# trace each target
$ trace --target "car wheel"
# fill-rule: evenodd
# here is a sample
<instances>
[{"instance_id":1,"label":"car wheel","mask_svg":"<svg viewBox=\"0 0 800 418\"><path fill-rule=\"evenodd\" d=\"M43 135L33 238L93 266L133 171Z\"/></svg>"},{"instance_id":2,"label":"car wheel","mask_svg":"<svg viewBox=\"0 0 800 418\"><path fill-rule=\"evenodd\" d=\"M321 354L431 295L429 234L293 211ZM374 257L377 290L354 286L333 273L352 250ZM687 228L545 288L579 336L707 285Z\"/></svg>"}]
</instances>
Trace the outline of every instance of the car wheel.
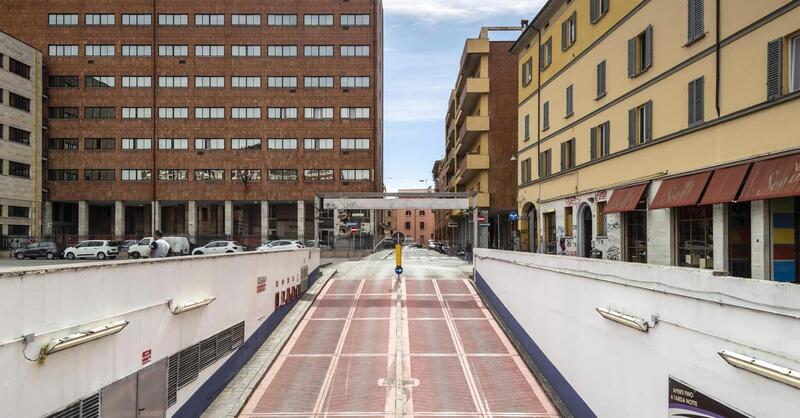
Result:
<instances>
[{"instance_id":1,"label":"car wheel","mask_svg":"<svg viewBox=\"0 0 800 418\"><path fill-rule=\"evenodd\" d=\"M49 252L46 254L46 258L49 260L53 260L55 258L55 254L51 252Z\"/></svg>"},{"instance_id":2,"label":"car wheel","mask_svg":"<svg viewBox=\"0 0 800 418\"><path fill-rule=\"evenodd\" d=\"M97 258L98 260L102 260L106 259L106 254L102 252L101 252L97 254Z\"/></svg>"},{"instance_id":3,"label":"car wheel","mask_svg":"<svg viewBox=\"0 0 800 418\"><path fill-rule=\"evenodd\" d=\"M23 260L25 257L26 256L22 253L20 252L15 255L15 257L19 260Z\"/></svg>"},{"instance_id":4,"label":"car wheel","mask_svg":"<svg viewBox=\"0 0 800 418\"><path fill-rule=\"evenodd\" d=\"M67 253L65 257L68 260L74 260L75 258L75 254L73 253Z\"/></svg>"},{"instance_id":5,"label":"car wheel","mask_svg":"<svg viewBox=\"0 0 800 418\"><path fill-rule=\"evenodd\" d=\"M201 251L197 251L193 254L196 255L203 255L203 252Z\"/></svg>"},{"instance_id":6,"label":"car wheel","mask_svg":"<svg viewBox=\"0 0 800 418\"><path fill-rule=\"evenodd\" d=\"M227 251L225 252L227 253L233 253L234 251L229 250Z\"/></svg>"},{"instance_id":7,"label":"car wheel","mask_svg":"<svg viewBox=\"0 0 800 418\"><path fill-rule=\"evenodd\" d=\"M129 258L135 259L139 259L140 258L140 254L137 252L135 251L129 254Z\"/></svg>"}]
</instances>

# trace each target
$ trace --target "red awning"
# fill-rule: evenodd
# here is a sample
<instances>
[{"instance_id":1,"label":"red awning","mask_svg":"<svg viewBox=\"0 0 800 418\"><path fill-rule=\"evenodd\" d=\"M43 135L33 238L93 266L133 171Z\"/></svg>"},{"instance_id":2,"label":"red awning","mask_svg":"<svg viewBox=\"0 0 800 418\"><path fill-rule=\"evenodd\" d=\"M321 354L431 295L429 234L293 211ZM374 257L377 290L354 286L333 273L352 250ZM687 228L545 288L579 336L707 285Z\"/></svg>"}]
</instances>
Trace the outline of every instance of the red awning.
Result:
<instances>
[{"instance_id":1,"label":"red awning","mask_svg":"<svg viewBox=\"0 0 800 418\"><path fill-rule=\"evenodd\" d=\"M739 201L746 201L761 200L800 195L800 154L794 154L785 157L762 161L755 163L739 199Z\"/></svg>"},{"instance_id":2,"label":"red awning","mask_svg":"<svg viewBox=\"0 0 800 418\"><path fill-rule=\"evenodd\" d=\"M604 213L607 214L612 213L629 212L635 210L648 184L643 184L614 190L605 208Z\"/></svg>"},{"instance_id":3,"label":"red awning","mask_svg":"<svg viewBox=\"0 0 800 418\"><path fill-rule=\"evenodd\" d=\"M657 209L696 205L700 199L702 193L711 175L711 171L667 180L662 183L654 199L650 205L650 209Z\"/></svg>"},{"instance_id":4,"label":"red awning","mask_svg":"<svg viewBox=\"0 0 800 418\"><path fill-rule=\"evenodd\" d=\"M732 202L736 200L736 196L747 174L750 164L742 164L744 165L735 166L714 171L713 175L700 203L702 205L708 205L722 203Z\"/></svg>"}]
</instances>

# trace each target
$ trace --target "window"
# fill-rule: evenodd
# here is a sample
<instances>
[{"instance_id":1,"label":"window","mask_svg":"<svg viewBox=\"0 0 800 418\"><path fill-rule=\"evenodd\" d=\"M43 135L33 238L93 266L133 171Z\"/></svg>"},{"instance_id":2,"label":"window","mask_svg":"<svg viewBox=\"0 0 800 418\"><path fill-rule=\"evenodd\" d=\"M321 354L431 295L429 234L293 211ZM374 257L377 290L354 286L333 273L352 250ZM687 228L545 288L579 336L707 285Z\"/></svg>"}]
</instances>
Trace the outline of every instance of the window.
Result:
<instances>
[{"instance_id":1,"label":"window","mask_svg":"<svg viewBox=\"0 0 800 418\"><path fill-rule=\"evenodd\" d=\"M688 0L688 18L687 43L691 43L701 38L705 35L704 22L704 0Z\"/></svg>"},{"instance_id":2,"label":"window","mask_svg":"<svg viewBox=\"0 0 800 418\"><path fill-rule=\"evenodd\" d=\"M188 119L188 108L182 107L167 107L165 108L159 108L158 110L160 119Z\"/></svg>"},{"instance_id":3,"label":"window","mask_svg":"<svg viewBox=\"0 0 800 418\"><path fill-rule=\"evenodd\" d=\"M159 45L159 56L167 56L184 57L188 56L188 45Z\"/></svg>"},{"instance_id":4,"label":"window","mask_svg":"<svg viewBox=\"0 0 800 418\"><path fill-rule=\"evenodd\" d=\"M297 108L277 108L270 107L268 110L268 119L297 119Z\"/></svg>"},{"instance_id":5,"label":"window","mask_svg":"<svg viewBox=\"0 0 800 418\"><path fill-rule=\"evenodd\" d=\"M561 171L568 170L574 168L576 164L575 155L575 140L574 138L561 143Z\"/></svg>"},{"instance_id":6,"label":"window","mask_svg":"<svg viewBox=\"0 0 800 418\"><path fill-rule=\"evenodd\" d=\"M225 119L225 108L219 107L217 108L195 108L195 119Z\"/></svg>"},{"instance_id":7,"label":"window","mask_svg":"<svg viewBox=\"0 0 800 418\"><path fill-rule=\"evenodd\" d=\"M649 102L629 110L629 146L631 147L643 144L648 141L652 140L652 101L647 101Z\"/></svg>"},{"instance_id":8,"label":"window","mask_svg":"<svg viewBox=\"0 0 800 418\"><path fill-rule=\"evenodd\" d=\"M115 150L115 138L86 138L84 144L84 150Z\"/></svg>"},{"instance_id":9,"label":"window","mask_svg":"<svg viewBox=\"0 0 800 418\"><path fill-rule=\"evenodd\" d=\"M262 141L260 138L233 138L231 141L231 149L236 150L260 150ZM296 147L296 141L295 144Z\"/></svg>"},{"instance_id":10,"label":"window","mask_svg":"<svg viewBox=\"0 0 800 418\"><path fill-rule=\"evenodd\" d=\"M30 79L31 67L13 58L9 58L9 66L8 68L9 72L13 73L26 79Z\"/></svg>"},{"instance_id":11,"label":"window","mask_svg":"<svg viewBox=\"0 0 800 418\"><path fill-rule=\"evenodd\" d=\"M297 26L297 16L293 14L268 14L268 26Z\"/></svg>"},{"instance_id":12,"label":"window","mask_svg":"<svg viewBox=\"0 0 800 418\"><path fill-rule=\"evenodd\" d=\"M597 208L596 225L597 237L607 237L608 235L606 227L606 216L605 212L606 202L597 202Z\"/></svg>"},{"instance_id":13,"label":"window","mask_svg":"<svg viewBox=\"0 0 800 418\"><path fill-rule=\"evenodd\" d=\"M48 80L48 86L51 88L74 88L79 87L79 80L78 76L50 76Z\"/></svg>"},{"instance_id":14,"label":"window","mask_svg":"<svg viewBox=\"0 0 800 418\"><path fill-rule=\"evenodd\" d=\"M523 185L532 182L532 161L530 157L526 159L521 161L520 170L520 180Z\"/></svg>"},{"instance_id":15,"label":"window","mask_svg":"<svg viewBox=\"0 0 800 418\"><path fill-rule=\"evenodd\" d=\"M305 45L304 48L304 55L312 57L330 57L334 56L333 46L318 45Z\"/></svg>"},{"instance_id":16,"label":"window","mask_svg":"<svg viewBox=\"0 0 800 418\"><path fill-rule=\"evenodd\" d=\"M333 149L333 139L329 138L306 138L304 141L304 149L309 150L329 150Z\"/></svg>"},{"instance_id":17,"label":"window","mask_svg":"<svg viewBox=\"0 0 800 418\"><path fill-rule=\"evenodd\" d=\"M53 150L78 150L78 138L50 138L48 141L48 149Z\"/></svg>"},{"instance_id":18,"label":"window","mask_svg":"<svg viewBox=\"0 0 800 418\"><path fill-rule=\"evenodd\" d=\"M85 107L85 119L115 119L115 107Z\"/></svg>"},{"instance_id":19,"label":"window","mask_svg":"<svg viewBox=\"0 0 800 418\"><path fill-rule=\"evenodd\" d=\"M544 70L551 64L552 60L552 37L549 37L540 47L539 56L540 54L540 69Z\"/></svg>"},{"instance_id":20,"label":"window","mask_svg":"<svg viewBox=\"0 0 800 418\"><path fill-rule=\"evenodd\" d=\"M688 122L689 126L704 122L704 76L690 82L688 86Z\"/></svg>"},{"instance_id":21,"label":"window","mask_svg":"<svg viewBox=\"0 0 800 418\"><path fill-rule=\"evenodd\" d=\"M243 108L235 107L231 109L232 113L231 115L232 119L261 119L261 108L257 107L251 107Z\"/></svg>"},{"instance_id":22,"label":"window","mask_svg":"<svg viewBox=\"0 0 800 418\"><path fill-rule=\"evenodd\" d=\"M8 235L15 236L30 236L30 225L18 225L8 224Z\"/></svg>"},{"instance_id":23,"label":"window","mask_svg":"<svg viewBox=\"0 0 800 418\"><path fill-rule=\"evenodd\" d=\"M260 169L235 169L231 171L231 180L235 181L248 182L261 181L262 177Z\"/></svg>"},{"instance_id":24,"label":"window","mask_svg":"<svg viewBox=\"0 0 800 418\"><path fill-rule=\"evenodd\" d=\"M411 222L405 222L405 229L407 230L411 229Z\"/></svg>"},{"instance_id":25,"label":"window","mask_svg":"<svg viewBox=\"0 0 800 418\"><path fill-rule=\"evenodd\" d=\"M600 125L590 129L590 156L591 160L602 158L610 154L610 123L608 121Z\"/></svg>"},{"instance_id":26,"label":"window","mask_svg":"<svg viewBox=\"0 0 800 418\"><path fill-rule=\"evenodd\" d=\"M223 26L225 22L225 18L223 14L195 14L195 26Z\"/></svg>"},{"instance_id":27,"label":"window","mask_svg":"<svg viewBox=\"0 0 800 418\"><path fill-rule=\"evenodd\" d=\"M31 132L9 126L9 140L12 142L28 145L30 145L30 140Z\"/></svg>"},{"instance_id":28,"label":"window","mask_svg":"<svg viewBox=\"0 0 800 418\"><path fill-rule=\"evenodd\" d=\"M369 139L365 138L342 138L340 146L342 150L368 150L370 147L369 143Z\"/></svg>"},{"instance_id":29,"label":"window","mask_svg":"<svg viewBox=\"0 0 800 418\"><path fill-rule=\"evenodd\" d=\"M344 57L365 57L370 56L370 45L341 45L340 48L340 55Z\"/></svg>"},{"instance_id":30,"label":"window","mask_svg":"<svg viewBox=\"0 0 800 418\"><path fill-rule=\"evenodd\" d=\"M341 181L369 181L371 178L371 170L367 169L342 169L341 172Z\"/></svg>"},{"instance_id":31,"label":"window","mask_svg":"<svg viewBox=\"0 0 800 418\"><path fill-rule=\"evenodd\" d=\"M334 181L334 170L330 169L305 169L304 172L304 181L308 182L327 181Z\"/></svg>"},{"instance_id":32,"label":"window","mask_svg":"<svg viewBox=\"0 0 800 418\"><path fill-rule=\"evenodd\" d=\"M188 149L188 139L182 138L159 138L159 149L164 150L184 150Z\"/></svg>"},{"instance_id":33,"label":"window","mask_svg":"<svg viewBox=\"0 0 800 418\"><path fill-rule=\"evenodd\" d=\"M195 76L195 88L225 88L225 77L221 76Z\"/></svg>"},{"instance_id":34,"label":"window","mask_svg":"<svg viewBox=\"0 0 800 418\"><path fill-rule=\"evenodd\" d=\"M293 57L297 56L297 46L293 45L268 45L268 56L275 57Z\"/></svg>"},{"instance_id":35,"label":"window","mask_svg":"<svg viewBox=\"0 0 800 418\"><path fill-rule=\"evenodd\" d=\"M344 76L340 78L340 83L342 88L370 88L370 76L359 76L355 77L349 76Z\"/></svg>"},{"instance_id":36,"label":"window","mask_svg":"<svg viewBox=\"0 0 800 418\"><path fill-rule=\"evenodd\" d=\"M313 77L306 76L304 79L304 88L330 88L334 87L333 77Z\"/></svg>"},{"instance_id":37,"label":"window","mask_svg":"<svg viewBox=\"0 0 800 418\"><path fill-rule=\"evenodd\" d=\"M597 99L601 98L605 96L607 92L606 87L606 61L603 61L597 65L597 70L596 93L596 97Z\"/></svg>"},{"instance_id":38,"label":"window","mask_svg":"<svg viewBox=\"0 0 800 418\"><path fill-rule=\"evenodd\" d=\"M222 57L226 54L224 52L225 48L224 45L195 45L195 56L202 57Z\"/></svg>"},{"instance_id":39,"label":"window","mask_svg":"<svg viewBox=\"0 0 800 418\"><path fill-rule=\"evenodd\" d=\"M533 76L532 71L532 67L533 61L530 57L522 66L521 75L522 73L522 86L528 86L532 82Z\"/></svg>"},{"instance_id":40,"label":"window","mask_svg":"<svg viewBox=\"0 0 800 418\"><path fill-rule=\"evenodd\" d=\"M225 149L225 138L195 138L195 150L221 150Z\"/></svg>"},{"instance_id":41,"label":"window","mask_svg":"<svg viewBox=\"0 0 800 418\"><path fill-rule=\"evenodd\" d=\"M268 88L297 88L297 77L293 77L285 76L287 77L275 76L269 76L268 79Z\"/></svg>"},{"instance_id":42,"label":"window","mask_svg":"<svg viewBox=\"0 0 800 418\"><path fill-rule=\"evenodd\" d=\"M233 45L231 48L232 56L237 57L261 57L261 45Z\"/></svg>"},{"instance_id":43,"label":"window","mask_svg":"<svg viewBox=\"0 0 800 418\"><path fill-rule=\"evenodd\" d=\"M122 45L122 56L128 56L130 57L135 56L148 57L152 55L152 45Z\"/></svg>"},{"instance_id":44,"label":"window","mask_svg":"<svg viewBox=\"0 0 800 418\"><path fill-rule=\"evenodd\" d=\"M115 45L85 45L85 55L88 56L100 57L115 56Z\"/></svg>"},{"instance_id":45,"label":"window","mask_svg":"<svg viewBox=\"0 0 800 418\"><path fill-rule=\"evenodd\" d=\"M574 11L562 24L562 43L561 47L562 51L569 49L575 42L576 40L577 23L576 12Z\"/></svg>"},{"instance_id":46,"label":"window","mask_svg":"<svg viewBox=\"0 0 800 418\"><path fill-rule=\"evenodd\" d=\"M52 119L77 119L79 116L79 108L75 107L48 107L48 117Z\"/></svg>"},{"instance_id":47,"label":"window","mask_svg":"<svg viewBox=\"0 0 800 418\"><path fill-rule=\"evenodd\" d=\"M194 169L194 181L222 181L225 179L224 174L224 170L220 169Z\"/></svg>"},{"instance_id":48,"label":"window","mask_svg":"<svg viewBox=\"0 0 800 418\"><path fill-rule=\"evenodd\" d=\"M552 175L552 165L551 167L552 159L552 150L547 150L539 154L539 177L546 177Z\"/></svg>"},{"instance_id":49,"label":"window","mask_svg":"<svg viewBox=\"0 0 800 418\"><path fill-rule=\"evenodd\" d=\"M574 88L572 84L566 88L566 101L566 116L564 117L569 117L573 115L574 111L573 106L574 108L573 96L573 92Z\"/></svg>"},{"instance_id":50,"label":"window","mask_svg":"<svg viewBox=\"0 0 800 418\"><path fill-rule=\"evenodd\" d=\"M334 16L330 14L321 15L311 14L305 14L304 17L304 26L332 26L333 22Z\"/></svg>"},{"instance_id":51,"label":"window","mask_svg":"<svg viewBox=\"0 0 800 418\"><path fill-rule=\"evenodd\" d=\"M49 169L48 172L48 181L78 181L78 170L74 169Z\"/></svg>"},{"instance_id":52,"label":"window","mask_svg":"<svg viewBox=\"0 0 800 418\"><path fill-rule=\"evenodd\" d=\"M530 120L530 116L529 114L524 116L523 129L523 136L525 141L531 140L530 139L530 131L531 125Z\"/></svg>"},{"instance_id":53,"label":"window","mask_svg":"<svg viewBox=\"0 0 800 418\"><path fill-rule=\"evenodd\" d=\"M574 237L574 228L573 207L569 206L564 208L564 228L565 230L564 235L567 237Z\"/></svg>"},{"instance_id":54,"label":"window","mask_svg":"<svg viewBox=\"0 0 800 418\"><path fill-rule=\"evenodd\" d=\"M159 14L158 19L159 25L164 26L179 26L188 25L188 14Z\"/></svg>"},{"instance_id":55,"label":"window","mask_svg":"<svg viewBox=\"0 0 800 418\"><path fill-rule=\"evenodd\" d=\"M231 14L231 24L234 26L261 26L261 14Z\"/></svg>"},{"instance_id":56,"label":"window","mask_svg":"<svg viewBox=\"0 0 800 418\"><path fill-rule=\"evenodd\" d=\"M370 108L366 107L354 108L346 108L344 107L339 110L341 110L340 115L342 119L370 119Z\"/></svg>"},{"instance_id":57,"label":"window","mask_svg":"<svg viewBox=\"0 0 800 418\"><path fill-rule=\"evenodd\" d=\"M115 76L85 76L85 83L86 87L95 88L110 88L115 87Z\"/></svg>"},{"instance_id":58,"label":"window","mask_svg":"<svg viewBox=\"0 0 800 418\"><path fill-rule=\"evenodd\" d=\"M85 14L85 23L87 26L98 25L115 25L115 14Z\"/></svg>"},{"instance_id":59,"label":"window","mask_svg":"<svg viewBox=\"0 0 800 418\"><path fill-rule=\"evenodd\" d=\"M711 204L701 206L689 206L677 208L677 230L678 262L679 266L709 269L713 269L713 217Z\"/></svg>"},{"instance_id":60,"label":"window","mask_svg":"<svg viewBox=\"0 0 800 418\"><path fill-rule=\"evenodd\" d=\"M269 138L268 141L268 149L273 150L293 150L297 149L297 140L292 138Z\"/></svg>"},{"instance_id":61,"label":"window","mask_svg":"<svg viewBox=\"0 0 800 418\"><path fill-rule=\"evenodd\" d=\"M789 56L790 62L789 64L790 80L789 92L794 92L800 90L800 34L790 40L789 51Z\"/></svg>"},{"instance_id":62,"label":"window","mask_svg":"<svg viewBox=\"0 0 800 418\"><path fill-rule=\"evenodd\" d=\"M54 26L74 26L78 25L78 14L48 14L48 21L49 25Z\"/></svg>"},{"instance_id":63,"label":"window","mask_svg":"<svg viewBox=\"0 0 800 418\"><path fill-rule=\"evenodd\" d=\"M28 164L20 163L12 161L9 161L9 174L10 176L26 178L30 178L30 165Z\"/></svg>"},{"instance_id":64,"label":"window","mask_svg":"<svg viewBox=\"0 0 800 418\"><path fill-rule=\"evenodd\" d=\"M121 145L123 150L150 150L152 142L150 138L123 138L121 141Z\"/></svg>"},{"instance_id":65,"label":"window","mask_svg":"<svg viewBox=\"0 0 800 418\"><path fill-rule=\"evenodd\" d=\"M151 170L147 169L121 169L121 181L151 181Z\"/></svg>"},{"instance_id":66,"label":"window","mask_svg":"<svg viewBox=\"0 0 800 418\"><path fill-rule=\"evenodd\" d=\"M647 263L647 209L645 199L641 199L634 211L626 212L623 215L624 230L625 261L641 263ZM602 208L605 210L605 203Z\"/></svg>"},{"instance_id":67,"label":"window","mask_svg":"<svg viewBox=\"0 0 800 418\"><path fill-rule=\"evenodd\" d=\"M159 87L168 88L184 88L188 87L188 76L159 76Z\"/></svg>"},{"instance_id":68,"label":"window","mask_svg":"<svg viewBox=\"0 0 800 418\"><path fill-rule=\"evenodd\" d=\"M152 109L147 107L122 107L122 119L148 119L152 117Z\"/></svg>"},{"instance_id":69,"label":"window","mask_svg":"<svg viewBox=\"0 0 800 418\"><path fill-rule=\"evenodd\" d=\"M599 21L608 11L609 7L609 0L590 0L590 22L595 23Z\"/></svg>"},{"instance_id":70,"label":"window","mask_svg":"<svg viewBox=\"0 0 800 418\"><path fill-rule=\"evenodd\" d=\"M297 169L269 169L268 172L268 180L273 181L297 181L298 177Z\"/></svg>"},{"instance_id":71,"label":"window","mask_svg":"<svg viewBox=\"0 0 800 418\"><path fill-rule=\"evenodd\" d=\"M152 16L149 14L122 14L122 26L150 26L152 23Z\"/></svg>"},{"instance_id":72,"label":"window","mask_svg":"<svg viewBox=\"0 0 800 418\"><path fill-rule=\"evenodd\" d=\"M304 115L305 119L333 119L333 114L334 108L316 108L306 107L304 110Z\"/></svg>"},{"instance_id":73,"label":"window","mask_svg":"<svg viewBox=\"0 0 800 418\"><path fill-rule=\"evenodd\" d=\"M233 88L261 88L261 78L257 76L231 76L231 84Z\"/></svg>"},{"instance_id":74,"label":"window","mask_svg":"<svg viewBox=\"0 0 800 418\"><path fill-rule=\"evenodd\" d=\"M122 88L147 88L151 87L152 81L150 76L122 76Z\"/></svg>"},{"instance_id":75,"label":"window","mask_svg":"<svg viewBox=\"0 0 800 418\"><path fill-rule=\"evenodd\" d=\"M652 38L653 34L652 26L648 26L645 31L633 38L629 39L628 44L628 74L629 78L635 77L644 72L652 66Z\"/></svg>"},{"instance_id":76,"label":"window","mask_svg":"<svg viewBox=\"0 0 800 418\"><path fill-rule=\"evenodd\" d=\"M48 50L48 56L78 56L78 45L49 45Z\"/></svg>"},{"instance_id":77,"label":"window","mask_svg":"<svg viewBox=\"0 0 800 418\"><path fill-rule=\"evenodd\" d=\"M542 130L544 131L549 129L549 101L543 104L542 113Z\"/></svg>"},{"instance_id":78,"label":"window","mask_svg":"<svg viewBox=\"0 0 800 418\"><path fill-rule=\"evenodd\" d=\"M16 93L9 92L9 98L8 102L9 106L10 106L23 111L30 112L30 99L20 95L14 94Z\"/></svg>"},{"instance_id":79,"label":"window","mask_svg":"<svg viewBox=\"0 0 800 418\"><path fill-rule=\"evenodd\" d=\"M370 23L370 14L343 14L340 16L341 26L368 26Z\"/></svg>"},{"instance_id":80,"label":"window","mask_svg":"<svg viewBox=\"0 0 800 418\"><path fill-rule=\"evenodd\" d=\"M158 173L158 181L187 181L187 169L160 169Z\"/></svg>"}]
</instances>

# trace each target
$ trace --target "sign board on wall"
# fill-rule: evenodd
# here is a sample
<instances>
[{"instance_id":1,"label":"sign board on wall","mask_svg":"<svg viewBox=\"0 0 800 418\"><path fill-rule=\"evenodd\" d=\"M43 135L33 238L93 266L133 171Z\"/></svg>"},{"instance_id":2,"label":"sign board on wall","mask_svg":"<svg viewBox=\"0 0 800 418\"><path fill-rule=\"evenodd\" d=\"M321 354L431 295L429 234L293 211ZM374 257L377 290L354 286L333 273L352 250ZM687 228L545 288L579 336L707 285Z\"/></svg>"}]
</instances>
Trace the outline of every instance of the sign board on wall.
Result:
<instances>
[{"instance_id":1,"label":"sign board on wall","mask_svg":"<svg viewBox=\"0 0 800 418\"><path fill-rule=\"evenodd\" d=\"M684 383L670 376L669 381L669 405L668 418L704 418L711 417L734 418L754 418L751 416L738 411L704 394Z\"/></svg>"},{"instance_id":2,"label":"sign board on wall","mask_svg":"<svg viewBox=\"0 0 800 418\"><path fill-rule=\"evenodd\" d=\"M259 276L257 279L257 293L261 293L265 291L266 291L267 284L267 280L266 276Z\"/></svg>"}]
</instances>

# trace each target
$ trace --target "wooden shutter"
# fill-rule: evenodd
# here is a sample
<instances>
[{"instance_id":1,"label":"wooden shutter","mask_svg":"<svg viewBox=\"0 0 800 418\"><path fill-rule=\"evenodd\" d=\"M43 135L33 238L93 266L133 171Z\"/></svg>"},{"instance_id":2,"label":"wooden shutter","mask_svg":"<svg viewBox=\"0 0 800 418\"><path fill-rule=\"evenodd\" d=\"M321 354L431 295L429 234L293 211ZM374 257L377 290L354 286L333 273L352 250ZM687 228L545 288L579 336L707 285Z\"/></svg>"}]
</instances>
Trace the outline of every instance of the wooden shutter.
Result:
<instances>
[{"instance_id":1,"label":"wooden shutter","mask_svg":"<svg viewBox=\"0 0 800 418\"><path fill-rule=\"evenodd\" d=\"M597 21L599 13L598 8L598 0L590 0L590 19L591 23L595 23Z\"/></svg>"},{"instance_id":2,"label":"wooden shutter","mask_svg":"<svg viewBox=\"0 0 800 418\"><path fill-rule=\"evenodd\" d=\"M645 34L645 52L642 58L644 60L643 65L643 69L648 69L652 65L652 61L653 29L652 25L647 27Z\"/></svg>"},{"instance_id":3,"label":"wooden shutter","mask_svg":"<svg viewBox=\"0 0 800 418\"><path fill-rule=\"evenodd\" d=\"M782 75L783 47L783 41L781 37L768 43L767 52L767 97L769 101L781 97L783 88L782 83L783 73Z\"/></svg>"},{"instance_id":4,"label":"wooden shutter","mask_svg":"<svg viewBox=\"0 0 800 418\"><path fill-rule=\"evenodd\" d=\"M547 44L541 44L539 47L539 55L540 69L544 69L545 67L544 56L545 56L544 52L546 45Z\"/></svg>"},{"instance_id":5,"label":"wooden shutter","mask_svg":"<svg viewBox=\"0 0 800 418\"><path fill-rule=\"evenodd\" d=\"M646 124L644 133L645 141L649 141L652 140L652 120L653 104L652 99L645 104L645 122Z\"/></svg>"},{"instance_id":6,"label":"wooden shutter","mask_svg":"<svg viewBox=\"0 0 800 418\"><path fill-rule=\"evenodd\" d=\"M688 41L691 42L701 37L704 32L704 4L703 0L688 0Z\"/></svg>"},{"instance_id":7,"label":"wooden shutter","mask_svg":"<svg viewBox=\"0 0 800 418\"><path fill-rule=\"evenodd\" d=\"M628 40L628 75L630 79L636 76L636 39L635 37Z\"/></svg>"},{"instance_id":8,"label":"wooden shutter","mask_svg":"<svg viewBox=\"0 0 800 418\"><path fill-rule=\"evenodd\" d=\"M695 108L696 106L695 101L696 91L695 87L696 81L691 81L688 85L688 125L691 126L694 122L695 112L696 114Z\"/></svg>"},{"instance_id":9,"label":"wooden shutter","mask_svg":"<svg viewBox=\"0 0 800 418\"><path fill-rule=\"evenodd\" d=\"M526 178L529 183L532 179L532 159L528 158L530 159L527 159L526 172Z\"/></svg>"},{"instance_id":10,"label":"wooden shutter","mask_svg":"<svg viewBox=\"0 0 800 418\"><path fill-rule=\"evenodd\" d=\"M561 145L560 166L560 170L563 171L566 169L566 154L567 142L562 142Z\"/></svg>"},{"instance_id":11,"label":"wooden shutter","mask_svg":"<svg viewBox=\"0 0 800 418\"><path fill-rule=\"evenodd\" d=\"M566 94L566 115L568 116L572 114L573 112L573 86L571 85L567 87Z\"/></svg>"},{"instance_id":12,"label":"wooden shutter","mask_svg":"<svg viewBox=\"0 0 800 418\"><path fill-rule=\"evenodd\" d=\"M574 138L568 142L569 152L569 164L570 168L575 167L576 163L575 159L576 159L575 153L576 143L576 139Z\"/></svg>"},{"instance_id":13,"label":"wooden shutter","mask_svg":"<svg viewBox=\"0 0 800 418\"><path fill-rule=\"evenodd\" d=\"M701 123L704 119L704 77L695 80L695 114L694 123Z\"/></svg>"},{"instance_id":14,"label":"wooden shutter","mask_svg":"<svg viewBox=\"0 0 800 418\"><path fill-rule=\"evenodd\" d=\"M568 19L563 22L562 21L561 32L561 47L562 51L566 50L567 44L567 29Z\"/></svg>"},{"instance_id":15,"label":"wooden shutter","mask_svg":"<svg viewBox=\"0 0 800 418\"><path fill-rule=\"evenodd\" d=\"M597 65L597 92L595 96L600 97L605 94L606 90L605 82L606 80L606 60Z\"/></svg>"},{"instance_id":16,"label":"wooden shutter","mask_svg":"<svg viewBox=\"0 0 800 418\"><path fill-rule=\"evenodd\" d=\"M603 144L602 142L603 148L603 156L609 155L610 153L610 141L611 137L610 132L610 121L609 123L608 121L603 124L604 128L604 137L602 138Z\"/></svg>"},{"instance_id":17,"label":"wooden shutter","mask_svg":"<svg viewBox=\"0 0 800 418\"><path fill-rule=\"evenodd\" d=\"M545 130L549 129L549 102L545 102L543 105L543 130Z\"/></svg>"},{"instance_id":18,"label":"wooden shutter","mask_svg":"<svg viewBox=\"0 0 800 418\"><path fill-rule=\"evenodd\" d=\"M628 121L628 125L629 131L628 133L629 147L632 147L636 145L636 107L629 110Z\"/></svg>"},{"instance_id":19,"label":"wooden shutter","mask_svg":"<svg viewBox=\"0 0 800 418\"><path fill-rule=\"evenodd\" d=\"M591 160L595 160L597 157L597 128L593 126L590 130L590 141L591 151L590 149Z\"/></svg>"}]
</instances>

